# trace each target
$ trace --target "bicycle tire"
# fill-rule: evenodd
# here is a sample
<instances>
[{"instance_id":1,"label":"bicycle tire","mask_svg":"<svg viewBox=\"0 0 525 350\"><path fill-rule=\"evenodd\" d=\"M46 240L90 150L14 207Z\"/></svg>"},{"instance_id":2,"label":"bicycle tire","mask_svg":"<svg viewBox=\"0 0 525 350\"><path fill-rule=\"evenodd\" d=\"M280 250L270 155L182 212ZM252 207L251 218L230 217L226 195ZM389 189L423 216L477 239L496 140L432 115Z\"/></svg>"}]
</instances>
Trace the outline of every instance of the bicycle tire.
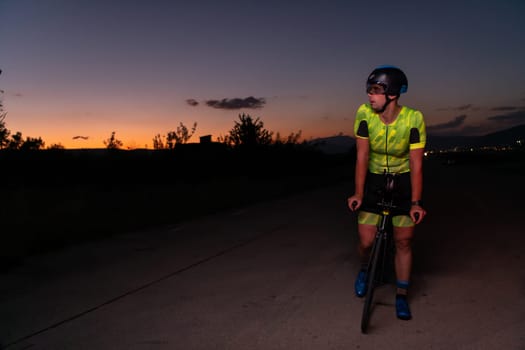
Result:
<instances>
[{"instance_id":1,"label":"bicycle tire","mask_svg":"<svg viewBox=\"0 0 525 350\"><path fill-rule=\"evenodd\" d=\"M374 241L374 243L371 254L368 266L367 273L367 293L366 293L361 321L361 332L366 333L369 324L371 307L373 299L374 291L376 284L377 272L378 266L378 262L383 242L381 235L379 235Z\"/></svg>"},{"instance_id":2,"label":"bicycle tire","mask_svg":"<svg viewBox=\"0 0 525 350\"><path fill-rule=\"evenodd\" d=\"M396 280L395 267L395 245L392 232L388 232L382 248L383 250L382 254L380 258L381 272L382 279L381 280L381 284L395 284Z\"/></svg>"}]
</instances>

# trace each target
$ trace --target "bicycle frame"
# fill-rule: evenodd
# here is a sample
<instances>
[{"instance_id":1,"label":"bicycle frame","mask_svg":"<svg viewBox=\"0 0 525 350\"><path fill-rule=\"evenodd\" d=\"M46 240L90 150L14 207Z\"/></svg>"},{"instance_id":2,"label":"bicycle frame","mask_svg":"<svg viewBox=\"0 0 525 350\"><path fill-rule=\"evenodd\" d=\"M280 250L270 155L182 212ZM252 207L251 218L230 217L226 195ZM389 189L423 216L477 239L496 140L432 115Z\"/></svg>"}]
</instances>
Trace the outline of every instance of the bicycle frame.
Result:
<instances>
[{"instance_id":1,"label":"bicycle frame","mask_svg":"<svg viewBox=\"0 0 525 350\"><path fill-rule=\"evenodd\" d=\"M391 210L395 208L391 195L393 187L393 179L387 176L382 200L378 205L381 209L381 216L380 223L378 224L376 233L369 260L367 271L367 293L365 299L361 323L361 329L362 333L366 333L368 327L370 316L370 311L373 299L374 291L375 287L384 282L384 278L388 263L388 248L391 243L392 235L387 228L387 224L391 214ZM382 266L378 266L381 260Z\"/></svg>"}]
</instances>

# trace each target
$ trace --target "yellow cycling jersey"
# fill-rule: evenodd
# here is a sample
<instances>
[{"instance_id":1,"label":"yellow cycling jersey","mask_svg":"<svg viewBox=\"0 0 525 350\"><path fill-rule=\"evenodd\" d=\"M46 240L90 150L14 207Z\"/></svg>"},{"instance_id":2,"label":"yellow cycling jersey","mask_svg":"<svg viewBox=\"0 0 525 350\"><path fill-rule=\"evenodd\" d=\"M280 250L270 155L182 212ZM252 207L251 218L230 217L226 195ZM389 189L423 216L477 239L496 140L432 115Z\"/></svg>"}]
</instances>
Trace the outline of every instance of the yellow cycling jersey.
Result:
<instances>
[{"instance_id":1,"label":"yellow cycling jersey","mask_svg":"<svg viewBox=\"0 0 525 350\"><path fill-rule=\"evenodd\" d=\"M390 173L404 173L410 171L409 160L409 151L413 149L425 148L426 138L426 133L424 119L421 112L402 105L401 111L393 123L387 125L381 120L379 115L373 110L369 104L362 104L357 111L354 126L354 133L357 138L368 139L370 147L368 169L371 173L382 174L385 170Z\"/></svg>"}]
</instances>

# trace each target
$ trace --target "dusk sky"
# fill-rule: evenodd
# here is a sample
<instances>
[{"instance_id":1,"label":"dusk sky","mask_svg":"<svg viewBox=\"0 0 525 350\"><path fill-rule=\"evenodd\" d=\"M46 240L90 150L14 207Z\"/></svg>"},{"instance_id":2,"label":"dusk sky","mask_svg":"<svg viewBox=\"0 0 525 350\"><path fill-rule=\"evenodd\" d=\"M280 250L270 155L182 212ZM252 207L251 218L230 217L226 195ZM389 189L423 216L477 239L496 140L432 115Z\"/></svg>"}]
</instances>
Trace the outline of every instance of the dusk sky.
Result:
<instances>
[{"instance_id":1,"label":"dusk sky","mask_svg":"<svg viewBox=\"0 0 525 350\"><path fill-rule=\"evenodd\" d=\"M153 136L176 129L181 122L189 127L197 122L197 130L190 142L198 142L200 136L212 134L213 140L228 133L242 112L260 118L267 129L284 136L301 131L303 140L340 134L351 135L355 110L366 100L365 83L368 74L378 65L389 64L399 66L408 76L409 86L400 103L423 111L429 133L479 135L525 123L525 0L460 1L330 1L289 1L153 0L149 1L69 0L0 0L0 85L8 130L32 137L40 137L49 145L59 143L67 148L104 147L103 142L114 131L126 148L151 148Z\"/></svg>"}]
</instances>

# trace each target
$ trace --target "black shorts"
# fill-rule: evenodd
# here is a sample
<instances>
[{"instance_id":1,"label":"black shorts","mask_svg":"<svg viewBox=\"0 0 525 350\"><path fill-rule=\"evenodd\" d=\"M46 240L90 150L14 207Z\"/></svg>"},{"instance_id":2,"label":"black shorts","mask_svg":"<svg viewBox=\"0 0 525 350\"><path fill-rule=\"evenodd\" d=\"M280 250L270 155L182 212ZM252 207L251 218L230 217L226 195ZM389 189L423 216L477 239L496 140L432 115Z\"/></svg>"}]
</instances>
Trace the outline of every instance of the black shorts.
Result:
<instances>
[{"instance_id":1,"label":"black shorts","mask_svg":"<svg viewBox=\"0 0 525 350\"><path fill-rule=\"evenodd\" d=\"M394 183L393 189L391 193L393 204L397 207L391 211L391 215L408 215L411 207L411 185L410 172L399 174L393 175ZM363 201L360 210L374 213L381 214L381 208L377 205L382 200L386 179L384 174L376 174L368 172L365 183L365 188Z\"/></svg>"}]
</instances>

